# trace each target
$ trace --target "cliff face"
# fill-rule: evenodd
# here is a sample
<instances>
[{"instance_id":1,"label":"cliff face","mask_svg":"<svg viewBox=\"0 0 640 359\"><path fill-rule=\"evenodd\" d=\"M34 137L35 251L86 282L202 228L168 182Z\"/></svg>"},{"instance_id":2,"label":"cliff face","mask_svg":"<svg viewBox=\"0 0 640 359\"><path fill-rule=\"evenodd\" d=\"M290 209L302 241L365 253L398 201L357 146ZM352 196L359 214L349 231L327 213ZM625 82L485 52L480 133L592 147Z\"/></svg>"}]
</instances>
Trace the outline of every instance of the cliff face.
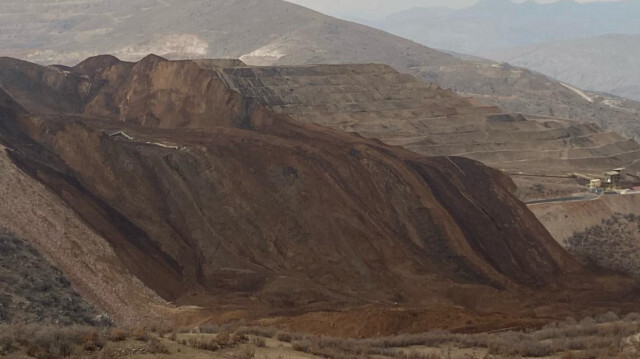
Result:
<instances>
[{"instance_id":1,"label":"cliff face","mask_svg":"<svg viewBox=\"0 0 640 359\"><path fill-rule=\"evenodd\" d=\"M13 68L43 91L14 91L2 111L0 140L11 149L10 157L24 171L48 186L111 246L121 265L164 299L175 303L209 306L215 303L250 304L271 307L311 306L330 303L386 302L400 298L410 303L449 300L444 293L457 286L474 285L502 288L520 285L538 287L547 285L558 274L581 270L569 255L556 243L528 209L513 196L514 185L509 178L474 161L456 157L427 158L379 142L301 122L257 104L227 86L214 62L168 61L152 56L134 64L99 56L64 72L69 81L54 86L19 66ZM78 107L59 108L60 103L47 105L39 99L52 91ZM2 77L0 83L7 90L11 78ZM80 282L88 279L77 273L71 277ZM39 68L37 74L61 69Z\"/></svg>"}]
</instances>

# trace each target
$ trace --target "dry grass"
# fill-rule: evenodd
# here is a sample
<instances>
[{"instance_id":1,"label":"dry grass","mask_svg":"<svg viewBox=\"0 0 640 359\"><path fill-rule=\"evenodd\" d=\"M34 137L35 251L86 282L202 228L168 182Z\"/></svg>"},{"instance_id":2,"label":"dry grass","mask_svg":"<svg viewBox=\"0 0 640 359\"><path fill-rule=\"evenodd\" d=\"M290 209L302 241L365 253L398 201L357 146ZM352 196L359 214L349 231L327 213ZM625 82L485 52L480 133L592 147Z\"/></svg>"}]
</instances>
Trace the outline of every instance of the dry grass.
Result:
<instances>
[{"instance_id":1,"label":"dry grass","mask_svg":"<svg viewBox=\"0 0 640 359\"><path fill-rule=\"evenodd\" d=\"M440 331L418 334L360 340L306 337L292 342L294 349L303 352L326 358L339 359L368 357L373 356L386 356L401 359L435 358L448 356L441 354L426 354L410 350L418 347L463 349L468 348L483 348L492 357L529 357L564 356L568 358L625 358L633 349L627 338L640 333L639 314L631 314L622 319L612 312L596 318L586 318L578 322L572 319L550 325L538 330L525 332L509 331L487 334L456 334ZM634 353L640 358L640 351Z\"/></svg>"},{"instance_id":2,"label":"dry grass","mask_svg":"<svg viewBox=\"0 0 640 359\"><path fill-rule=\"evenodd\" d=\"M219 355L234 359L266 358L265 354L270 350L289 351L292 358L308 355L330 359L425 359L550 357L568 359L602 358L627 359L640 357L640 340L632 339L640 333L640 314L630 314L621 319L613 312L593 318L588 317L579 321L569 318L562 322L552 324L537 330L525 331L509 331L479 334L458 334L440 331L426 333L367 339L344 339L312 336L269 328L238 326L231 332L230 327L216 328L217 334L203 333L201 329L186 331L173 330L170 334L158 333L142 330L97 329L90 327L45 327L32 325L0 327L0 356L15 353L27 355L39 359L78 358L109 358L122 356L122 350L114 352L114 347L135 344L134 354L161 355L181 355L180 351L196 350L206 352L221 351Z\"/></svg>"},{"instance_id":3,"label":"dry grass","mask_svg":"<svg viewBox=\"0 0 640 359\"><path fill-rule=\"evenodd\" d=\"M146 351L149 353L154 354L169 354L169 350L168 349L165 345L161 343L159 339L155 338L151 338L147 343L146 347Z\"/></svg>"},{"instance_id":4,"label":"dry grass","mask_svg":"<svg viewBox=\"0 0 640 359\"><path fill-rule=\"evenodd\" d=\"M7 355L24 348L25 353L30 356L39 359L50 359L65 358L71 356L75 351L92 352L100 350L105 345L105 341L95 328L83 326L76 326L60 328L54 327L34 325L7 326L0 327L1 347L0 355Z\"/></svg>"},{"instance_id":5,"label":"dry grass","mask_svg":"<svg viewBox=\"0 0 640 359\"><path fill-rule=\"evenodd\" d=\"M255 336L251 341L251 343L255 345L257 347L266 347L266 341L263 337Z\"/></svg>"}]
</instances>

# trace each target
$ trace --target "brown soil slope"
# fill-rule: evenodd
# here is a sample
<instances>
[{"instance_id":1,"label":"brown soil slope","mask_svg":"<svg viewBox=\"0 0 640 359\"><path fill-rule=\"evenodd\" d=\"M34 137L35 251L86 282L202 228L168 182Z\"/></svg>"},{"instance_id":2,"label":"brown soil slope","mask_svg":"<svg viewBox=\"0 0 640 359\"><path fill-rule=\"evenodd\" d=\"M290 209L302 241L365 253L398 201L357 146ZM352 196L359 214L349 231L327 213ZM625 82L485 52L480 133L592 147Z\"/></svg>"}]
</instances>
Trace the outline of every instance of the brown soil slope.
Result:
<instances>
[{"instance_id":1,"label":"brown soil slope","mask_svg":"<svg viewBox=\"0 0 640 359\"><path fill-rule=\"evenodd\" d=\"M156 322L177 312L186 313L168 307L166 302L159 297L129 271L123 261L122 251L111 247L116 232L111 232L108 240L92 228L72 209L65 203L65 199L82 198L77 192L63 182L51 182L62 196L61 198L16 165L17 156L31 156L35 161L31 166L45 170L38 173L40 177L57 172L55 156L46 155L44 150L23 134L17 124L19 116L25 116L25 111L5 93L0 90L0 125L4 144L12 147L0 146L0 198L0 217L2 226L32 245L47 259L56 265L72 283L74 288L84 297L109 314L120 325L137 326L144 322ZM31 266L31 278L47 275L46 271ZM19 154L13 146L23 148ZM4 142L11 138L11 144ZM18 270L12 266L11 271Z\"/></svg>"},{"instance_id":2,"label":"brown soil slope","mask_svg":"<svg viewBox=\"0 0 640 359\"><path fill-rule=\"evenodd\" d=\"M473 284L493 288L548 285L554 276L581 269L512 193L514 185L505 175L465 158L427 158L360 137L298 122L273 112L230 90L214 69L217 63L173 62L150 56L137 63L122 63L108 57L93 58L73 69L40 68L35 73L23 70L31 65L12 66L10 61L3 64L28 79L38 91L11 91L12 78L2 78L0 84L12 94L7 98L0 127L2 142L11 149L10 156L22 169L49 186L109 243L121 263L164 299L181 304L212 306L216 303L269 308L326 307L327 303L362 304L404 300L414 304L452 303L451 289ZM84 110L66 113L38 99L53 90L72 104L82 102ZM61 73L62 83L45 82L51 72ZM73 276L79 282L91 279Z\"/></svg>"}]
</instances>

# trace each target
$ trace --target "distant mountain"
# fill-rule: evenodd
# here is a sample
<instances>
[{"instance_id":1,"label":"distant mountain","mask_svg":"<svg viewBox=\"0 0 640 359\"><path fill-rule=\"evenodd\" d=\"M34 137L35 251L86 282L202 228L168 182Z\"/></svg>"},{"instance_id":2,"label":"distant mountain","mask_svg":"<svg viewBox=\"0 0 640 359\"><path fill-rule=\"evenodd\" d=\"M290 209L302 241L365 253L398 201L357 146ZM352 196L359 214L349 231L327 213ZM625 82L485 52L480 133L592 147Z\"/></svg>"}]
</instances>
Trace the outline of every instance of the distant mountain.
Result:
<instances>
[{"instance_id":1,"label":"distant mountain","mask_svg":"<svg viewBox=\"0 0 640 359\"><path fill-rule=\"evenodd\" d=\"M640 35L607 35L591 38L547 43L495 51L486 53L485 57L532 69L542 73L588 90L601 91L636 100L640 99Z\"/></svg>"},{"instance_id":2,"label":"distant mountain","mask_svg":"<svg viewBox=\"0 0 640 359\"><path fill-rule=\"evenodd\" d=\"M610 106L604 99L595 97L590 100L554 80L533 72L485 61L466 61L400 37L365 26L333 18L282 0L142 0L134 2L123 0L81 0L62 2L51 0L7 0L0 3L0 13L5 14L0 25L0 56L10 56L45 64L59 63L72 65L91 55L110 53L124 60L138 60L151 52L170 59L188 58L238 58L251 65L281 65L363 63L385 63L402 72L408 72L425 80L493 105L499 105L508 111L583 120L616 130L628 136L640 136L639 104L623 103ZM481 9L494 3L486 3L475 7Z\"/></svg>"},{"instance_id":3,"label":"distant mountain","mask_svg":"<svg viewBox=\"0 0 640 359\"><path fill-rule=\"evenodd\" d=\"M478 55L504 48L529 45L537 43L591 37L612 33L631 34L640 34L640 22L636 21L640 13L640 2L633 0L610 2L579 3L567 0L546 4L541 4L531 1L516 3L509 0L484 0L469 8L460 10L444 10L440 8L414 8L392 15L381 21L373 21L367 24L400 36L408 38L431 47Z\"/></svg>"},{"instance_id":4,"label":"distant mountain","mask_svg":"<svg viewBox=\"0 0 640 359\"><path fill-rule=\"evenodd\" d=\"M0 53L46 64L56 63L74 65L89 56L110 53L124 60L138 60L150 53L172 58L238 58L256 64L277 62L290 64L311 63L330 63L376 61L406 68L410 66L431 64L442 65L461 62L449 55L365 26L339 20L291 3L279 0L142 0L133 2L126 0L82 0L70 2L61 2L53 0L7 0L0 3L0 13L7 14L8 21L0 24ZM37 7L48 11L29 11Z\"/></svg>"}]
</instances>

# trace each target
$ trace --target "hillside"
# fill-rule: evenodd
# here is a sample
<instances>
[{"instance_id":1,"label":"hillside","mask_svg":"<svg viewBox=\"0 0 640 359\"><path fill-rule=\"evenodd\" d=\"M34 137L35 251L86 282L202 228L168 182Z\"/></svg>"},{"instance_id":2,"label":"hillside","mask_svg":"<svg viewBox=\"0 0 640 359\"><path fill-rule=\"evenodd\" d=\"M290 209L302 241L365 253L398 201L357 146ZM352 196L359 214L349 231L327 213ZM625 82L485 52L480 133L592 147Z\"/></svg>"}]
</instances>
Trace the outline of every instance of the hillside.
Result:
<instances>
[{"instance_id":1,"label":"hillside","mask_svg":"<svg viewBox=\"0 0 640 359\"><path fill-rule=\"evenodd\" d=\"M47 68L15 60L2 60L9 77L0 78L4 91L0 137L14 166L7 184L27 215L53 211L47 221L1 216L9 228L48 253L85 296L110 311L118 321L144 321L162 312L168 321L176 314L186 321L227 312L252 317L286 313L297 316L310 311L344 309L344 319L383 314L390 322L385 332L398 332L414 325L426 328L459 318L397 322L404 314L394 306L430 308L473 318L487 312L504 312L504 321L526 321L537 315L525 309L558 305L556 314L593 309L593 303L622 303L633 286L623 277L611 277L606 290L584 272L512 193L515 187L508 177L473 160L457 157L424 157L365 138L297 121L285 114L278 114L227 86L224 70L230 61L168 61L152 55L137 63L121 62L111 56L92 58L71 69ZM566 276L580 287L581 299L569 308L552 298L576 287L563 284ZM62 100L49 105L39 100L53 92ZM38 240L33 233L48 233L49 241ZM63 248L71 248L76 254L71 261ZM82 237L66 234L72 229L77 233L93 233ZM10 212L14 199L0 208ZM347 67L335 69L347 73L354 70Z\"/></svg>"},{"instance_id":2,"label":"hillside","mask_svg":"<svg viewBox=\"0 0 640 359\"><path fill-rule=\"evenodd\" d=\"M369 60L406 68L417 60L422 64L444 64L458 61L453 57L383 32L364 26L339 20L281 0L216 0L212 1L192 0L147 0L132 2L123 0L109 1L87 1L61 2L53 0L9 0L0 5L1 13L10 14L13 21L3 24L6 35L2 42L2 54L48 64L74 65L89 56L105 53L110 53L124 60L137 60L151 53L169 57L214 58L238 58L255 64L282 61L292 64L360 62L375 53L377 58ZM42 6L50 11L37 14L28 13L35 6ZM140 17L153 18L153 22L140 24ZM38 21L23 21L24 17L39 17ZM251 22L240 21L247 18L255 20Z\"/></svg>"},{"instance_id":3,"label":"hillside","mask_svg":"<svg viewBox=\"0 0 640 359\"><path fill-rule=\"evenodd\" d=\"M77 324L98 324L101 320L95 308L84 300L72 287L68 279L61 273L59 269L53 266L34 249L31 245L0 228L0 250L3 254L0 258L0 315L0 324L21 323L56 324L66 325ZM102 324L108 323L108 318L104 318Z\"/></svg>"},{"instance_id":4,"label":"hillside","mask_svg":"<svg viewBox=\"0 0 640 359\"><path fill-rule=\"evenodd\" d=\"M389 16L383 20L368 22L369 25L412 40L433 48L444 49L472 55L481 55L498 51L507 48L520 47L543 43L593 37L610 34L633 34L640 35L640 26L635 19L640 11L640 4L633 0L594 2L559 1L544 3L532 1L517 2L510 0L483 0L468 8L455 10L438 8L418 7L405 10Z\"/></svg>"},{"instance_id":5,"label":"hillside","mask_svg":"<svg viewBox=\"0 0 640 359\"><path fill-rule=\"evenodd\" d=\"M554 237L585 265L604 268L626 273L636 277L640 276L640 259L637 255L637 244L639 239L638 210L640 203L640 196L634 194L618 196L605 196L593 201L544 204L529 206ZM570 217L570 221L565 220Z\"/></svg>"},{"instance_id":6,"label":"hillside","mask_svg":"<svg viewBox=\"0 0 640 359\"><path fill-rule=\"evenodd\" d=\"M485 52L483 56L499 61L507 62L534 70L565 82L587 90L604 92L623 97L640 101L640 65L637 60L640 55L640 35L606 35L597 37L539 44L523 47L502 49L491 52Z\"/></svg>"},{"instance_id":7,"label":"hillside","mask_svg":"<svg viewBox=\"0 0 640 359\"><path fill-rule=\"evenodd\" d=\"M502 108L506 111L575 119L598 124L629 137L640 137L640 126L637 120L640 105L623 101L612 103L605 97L595 97L590 101L556 81L530 71L495 64L464 61L405 39L368 27L332 18L282 0L216 0L208 1L196 0L180 1L176 0L112 1L85 1L62 2L51 0L11 0L0 3L0 11L11 19L3 23L0 55L16 57L45 64L59 63L73 65L89 56L109 52L125 60L138 60L150 53L172 58L238 58L251 65L282 65L360 63L388 63L401 72L408 72L428 81ZM36 6L48 9L33 13ZM154 18L153 22L140 21L141 18Z\"/></svg>"},{"instance_id":8,"label":"hillside","mask_svg":"<svg viewBox=\"0 0 640 359\"><path fill-rule=\"evenodd\" d=\"M634 167L640 150L640 145L611 131L606 131L594 125L548 117L505 113L496 107L483 105L396 71L385 65L313 66L287 66L252 68L242 64L223 68L223 78L232 87L244 95L278 112L287 114L300 121L313 123L342 131L354 132L366 137L379 139L388 144L401 146L412 151L429 156L458 156L470 158L513 175L522 198L541 196L540 185L559 196L584 190L583 183L570 178L572 172L599 174L616 167L627 167L632 174L638 170Z\"/></svg>"}]
</instances>

